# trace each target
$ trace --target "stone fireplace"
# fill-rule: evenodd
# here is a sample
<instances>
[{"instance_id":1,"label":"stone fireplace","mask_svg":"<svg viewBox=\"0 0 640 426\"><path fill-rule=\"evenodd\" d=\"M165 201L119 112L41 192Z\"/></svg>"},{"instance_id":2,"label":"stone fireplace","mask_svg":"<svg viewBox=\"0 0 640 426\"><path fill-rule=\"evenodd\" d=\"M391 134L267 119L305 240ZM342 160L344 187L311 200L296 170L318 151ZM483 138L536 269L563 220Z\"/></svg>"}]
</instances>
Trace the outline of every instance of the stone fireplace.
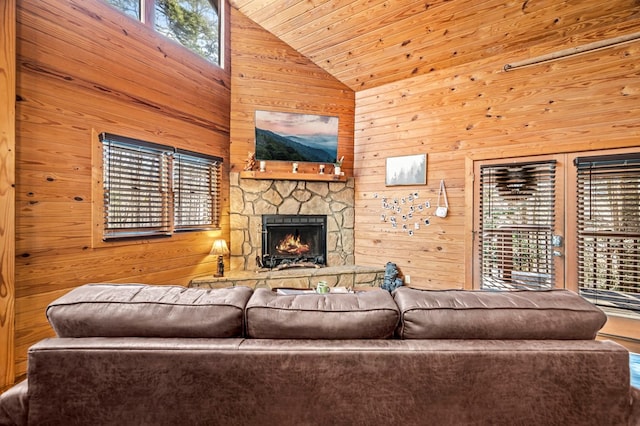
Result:
<instances>
[{"instance_id":1,"label":"stone fireplace","mask_svg":"<svg viewBox=\"0 0 640 426\"><path fill-rule=\"evenodd\" d=\"M235 172L230 174L231 271L254 271L260 268L258 262L265 253L272 254L268 246L263 253L264 237L264 217L273 217L273 215L283 215L289 217L323 217L325 241L323 253L315 253L325 257L325 266L354 265L354 184L353 177L343 181L314 181L241 178L239 173ZM289 225L283 224L281 231ZM291 231L295 232L295 227L289 227ZM293 255L286 258L298 257Z\"/></svg>"}]
</instances>

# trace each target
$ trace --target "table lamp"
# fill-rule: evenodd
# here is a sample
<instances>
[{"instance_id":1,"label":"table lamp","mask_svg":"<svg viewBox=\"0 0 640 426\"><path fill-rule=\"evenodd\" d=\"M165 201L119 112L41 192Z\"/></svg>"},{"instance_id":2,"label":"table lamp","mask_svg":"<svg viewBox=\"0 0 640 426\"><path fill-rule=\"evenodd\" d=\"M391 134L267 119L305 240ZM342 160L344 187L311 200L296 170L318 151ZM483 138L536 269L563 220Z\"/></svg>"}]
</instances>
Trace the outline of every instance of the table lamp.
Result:
<instances>
[{"instance_id":1,"label":"table lamp","mask_svg":"<svg viewBox=\"0 0 640 426\"><path fill-rule=\"evenodd\" d=\"M225 240L221 239L216 239L213 243L210 253L212 255L218 255L218 267L217 272L213 277L224 277L224 263L223 256L229 253L229 251Z\"/></svg>"}]
</instances>

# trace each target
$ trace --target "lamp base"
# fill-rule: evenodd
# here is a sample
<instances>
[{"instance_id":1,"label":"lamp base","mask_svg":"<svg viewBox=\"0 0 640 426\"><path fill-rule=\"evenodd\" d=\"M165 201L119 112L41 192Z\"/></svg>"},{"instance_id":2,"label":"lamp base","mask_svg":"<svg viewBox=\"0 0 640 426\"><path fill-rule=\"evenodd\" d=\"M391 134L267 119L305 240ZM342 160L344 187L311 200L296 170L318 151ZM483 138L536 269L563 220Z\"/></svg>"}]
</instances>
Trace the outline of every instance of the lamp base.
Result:
<instances>
[{"instance_id":1,"label":"lamp base","mask_svg":"<svg viewBox=\"0 0 640 426\"><path fill-rule=\"evenodd\" d=\"M219 256L218 261L218 267L216 275L215 273L214 276L215 277L223 277L224 275L224 263L223 256Z\"/></svg>"}]
</instances>

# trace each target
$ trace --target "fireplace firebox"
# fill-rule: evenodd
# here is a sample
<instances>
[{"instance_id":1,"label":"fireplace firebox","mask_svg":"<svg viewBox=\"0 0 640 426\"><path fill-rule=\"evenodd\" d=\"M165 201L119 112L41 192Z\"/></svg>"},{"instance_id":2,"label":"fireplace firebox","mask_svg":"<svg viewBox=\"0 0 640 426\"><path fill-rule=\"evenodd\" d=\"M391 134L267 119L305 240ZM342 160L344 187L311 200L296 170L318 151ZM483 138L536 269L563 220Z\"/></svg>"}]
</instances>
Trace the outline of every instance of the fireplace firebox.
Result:
<instances>
[{"instance_id":1,"label":"fireplace firebox","mask_svg":"<svg viewBox=\"0 0 640 426\"><path fill-rule=\"evenodd\" d=\"M269 268L277 268L318 265L326 266L326 228L327 218L323 215L262 215L262 266Z\"/></svg>"}]
</instances>

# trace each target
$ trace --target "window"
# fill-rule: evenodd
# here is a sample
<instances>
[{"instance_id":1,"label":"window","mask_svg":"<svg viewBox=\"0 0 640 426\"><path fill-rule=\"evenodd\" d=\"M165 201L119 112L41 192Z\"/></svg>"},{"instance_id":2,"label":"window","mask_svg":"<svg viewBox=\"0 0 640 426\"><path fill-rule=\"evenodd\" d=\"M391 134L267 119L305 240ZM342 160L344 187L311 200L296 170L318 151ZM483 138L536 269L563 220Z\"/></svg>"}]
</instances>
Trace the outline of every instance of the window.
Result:
<instances>
[{"instance_id":1,"label":"window","mask_svg":"<svg viewBox=\"0 0 640 426\"><path fill-rule=\"evenodd\" d=\"M206 227L218 227L219 213L219 200L215 195L219 193L220 171L220 162L216 161L212 162L209 157L176 149L173 165L174 210L175 228L180 230L199 229Z\"/></svg>"},{"instance_id":2,"label":"window","mask_svg":"<svg viewBox=\"0 0 640 426\"><path fill-rule=\"evenodd\" d=\"M126 14L140 21L142 16L141 13L141 4L140 0L107 0L108 4L109 3Z\"/></svg>"},{"instance_id":3,"label":"window","mask_svg":"<svg viewBox=\"0 0 640 426\"><path fill-rule=\"evenodd\" d=\"M577 274L580 293L595 304L619 313L630 312L640 315L640 154L622 154L575 158L574 163L577 169Z\"/></svg>"},{"instance_id":4,"label":"window","mask_svg":"<svg viewBox=\"0 0 640 426\"><path fill-rule=\"evenodd\" d=\"M177 42L211 62L220 65L221 57L220 41L221 37L220 14L222 1L217 0L108 0L106 1L126 14L142 22L161 34Z\"/></svg>"},{"instance_id":5,"label":"window","mask_svg":"<svg viewBox=\"0 0 640 426\"><path fill-rule=\"evenodd\" d=\"M479 243L481 288L490 289L542 289L553 288L555 272L552 245L555 223L555 161L489 165L480 166L480 182Z\"/></svg>"},{"instance_id":6,"label":"window","mask_svg":"<svg viewBox=\"0 0 640 426\"><path fill-rule=\"evenodd\" d=\"M219 201L219 186L222 160L220 158L105 133L99 135L103 146L103 164L104 224L103 241L126 238L142 238L152 236L167 236L177 231L214 229L218 227L220 214Z\"/></svg>"}]
</instances>

